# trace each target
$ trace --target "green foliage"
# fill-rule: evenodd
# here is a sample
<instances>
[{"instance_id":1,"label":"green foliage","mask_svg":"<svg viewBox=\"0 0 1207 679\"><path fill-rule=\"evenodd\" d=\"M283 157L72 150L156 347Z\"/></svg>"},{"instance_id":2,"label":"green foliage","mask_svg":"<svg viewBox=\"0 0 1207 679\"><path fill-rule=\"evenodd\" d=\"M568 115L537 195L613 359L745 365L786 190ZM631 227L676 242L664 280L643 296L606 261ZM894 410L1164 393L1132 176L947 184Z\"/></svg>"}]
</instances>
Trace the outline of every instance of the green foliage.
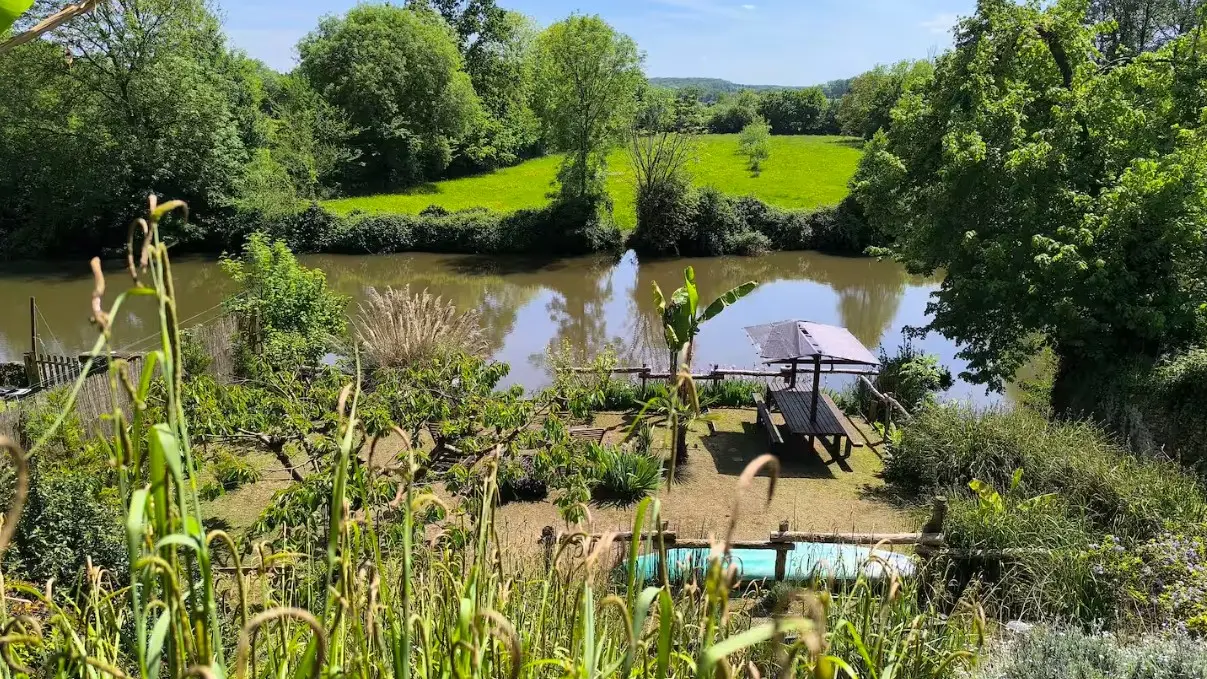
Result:
<instances>
[{"instance_id":1,"label":"green foliage","mask_svg":"<svg viewBox=\"0 0 1207 679\"><path fill-rule=\"evenodd\" d=\"M597 501L622 506L634 505L643 498L657 492L663 481L663 464L661 460L644 452L611 446L592 443L588 447L586 458L592 465L591 476L592 495Z\"/></svg>"},{"instance_id":2,"label":"green foliage","mask_svg":"<svg viewBox=\"0 0 1207 679\"><path fill-rule=\"evenodd\" d=\"M323 356L346 332L347 322L344 311L348 299L329 290L323 271L302 266L283 241L270 242L263 235L255 234L246 242L241 257L222 259L222 269L239 285L239 291L224 302L226 309L238 318L241 325L240 349L245 355L245 368L257 359L271 367L295 367L301 365L316 365Z\"/></svg>"},{"instance_id":3,"label":"green foliage","mask_svg":"<svg viewBox=\"0 0 1207 679\"><path fill-rule=\"evenodd\" d=\"M241 486L257 482L262 478L261 472L250 462L234 453L225 450L219 452L209 464L210 470L214 477L224 490L228 491L237 489Z\"/></svg>"},{"instance_id":4,"label":"green foliage","mask_svg":"<svg viewBox=\"0 0 1207 679\"><path fill-rule=\"evenodd\" d=\"M936 394L951 388L953 381L950 371L940 365L937 356L924 353L907 338L898 348L896 354L890 357L882 347L879 358L881 372L873 378L873 383L879 392L893 396L907 411L912 413L935 402ZM877 411L885 406L873 398L861 381L855 386L862 412L866 412L871 420L881 419Z\"/></svg>"},{"instance_id":5,"label":"green foliage","mask_svg":"<svg viewBox=\"0 0 1207 679\"><path fill-rule=\"evenodd\" d=\"M742 90L735 95L713 107L709 122L709 131L715 134L735 134L739 133L751 124L756 122L760 116L758 95L751 90Z\"/></svg>"},{"instance_id":6,"label":"green foliage","mask_svg":"<svg viewBox=\"0 0 1207 679\"><path fill-rule=\"evenodd\" d=\"M0 0L0 35L5 34L12 25L19 17L33 6L33 0Z\"/></svg>"},{"instance_id":7,"label":"green foliage","mask_svg":"<svg viewBox=\"0 0 1207 679\"><path fill-rule=\"evenodd\" d=\"M1139 406L1145 427L1150 430L1156 447L1164 447L1165 453L1202 473L1207 472L1207 419L1203 416L1207 401L1207 349L1196 348L1176 356L1170 357L1160 362L1133 392L1129 400Z\"/></svg>"},{"instance_id":8,"label":"green foliage","mask_svg":"<svg viewBox=\"0 0 1207 679\"><path fill-rule=\"evenodd\" d=\"M177 220L164 224L164 237L177 242L203 240L216 227L236 196L248 151L259 144L254 125L241 125L242 105L248 85L239 57L228 50L218 20L202 0L117 0L94 12L84 13L47 35L6 52L0 60L0 207L0 249L7 257L63 255L125 244L127 225L132 205L145 203L146 188L187 198L198 220L185 230Z\"/></svg>"},{"instance_id":9,"label":"green foliage","mask_svg":"<svg viewBox=\"0 0 1207 679\"><path fill-rule=\"evenodd\" d=\"M566 19L551 26L538 36L535 46L534 108L544 127L546 138L554 149L567 152L558 173L561 196L567 199L595 199L605 195L603 176L610 148L630 126L635 112L637 91L644 79L641 69L641 55L630 37L618 33L598 16L572 15Z\"/></svg>"},{"instance_id":10,"label":"green foliage","mask_svg":"<svg viewBox=\"0 0 1207 679\"><path fill-rule=\"evenodd\" d=\"M915 273L945 271L945 281L931 305L933 319L927 327L961 343L969 378L999 387L1046 342L1061 362L1053 400L1057 412L1094 413L1094 402L1073 402L1068 388L1133 357L1146 361L1183 349L1207 333L1202 281L1207 279L1207 251L1203 250L1205 195L1184 187L1201 185L1207 175L1207 139L1203 130L1201 81L1207 65L1198 31L1107 69L1095 61L1094 30L1085 26L1084 3L1023 4L993 1L979 4L977 14L958 25L955 50L937 60L934 79L925 87L904 93L894 110L891 130L872 139L852 186L873 225L897 241L892 251Z\"/></svg>"},{"instance_id":11,"label":"green foliage","mask_svg":"<svg viewBox=\"0 0 1207 679\"><path fill-rule=\"evenodd\" d=\"M1181 533L1166 533L1138 545L1127 544L1110 535L1094 546L1090 557L1095 569L1109 584L1109 591L1114 594L1117 613L1130 623L1171 629L1201 638L1207 631L1207 539L1200 529L1193 532Z\"/></svg>"},{"instance_id":12,"label":"green foliage","mask_svg":"<svg viewBox=\"0 0 1207 679\"><path fill-rule=\"evenodd\" d=\"M684 285L676 290L667 298L657 283L653 283L654 302L662 321L666 344L671 356L670 366L673 372L684 366L690 367L694 340L702 324L717 316L726 308L752 292L758 285L753 281L746 282L723 293L701 310L699 303L699 297L693 268L689 266L684 271Z\"/></svg>"},{"instance_id":13,"label":"green foliage","mask_svg":"<svg viewBox=\"0 0 1207 679\"><path fill-rule=\"evenodd\" d=\"M103 477L83 469L74 470L64 469L37 473L32 478L30 495L18 526L13 553L9 556L21 577L33 582L44 582L52 578L69 589L84 570L89 558L94 566L104 568L122 580L128 563L120 516L124 510L113 488L105 488Z\"/></svg>"},{"instance_id":14,"label":"green foliage","mask_svg":"<svg viewBox=\"0 0 1207 679\"><path fill-rule=\"evenodd\" d=\"M770 137L771 129L767 122L762 118L758 118L741 129L738 142L738 152L747 158L747 166L750 171L757 176L762 170L763 164L771 155Z\"/></svg>"},{"instance_id":15,"label":"green foliage","mask_svg":"<svg viewBox=\"0 0 1207 679\"><path fill-rule=\"evenodd\" d=\"M365 5L355 7L342 17L327 17L299 43L300 70L325 100L340 110L355 130L350 143L359 155L359 163L347 168L351 185L377 190L408 185L438 177L451 162L453 148L480 114L478 99L463 66L457 42L448 25L434 12L387 5Z\"/></svg>"},{"instance_id":16,"label":"green foliage","mask_svg":"<svg viewBox=\"0 0 1207 679\"><path fill-rule=\"evenodd\" d=\"M903 93L924 88L933 76L934 64L928 60L898 62L890 67L880 65L856 77L851 81L849 90L842 97L837 107L836 116L842 134L871 139L878 130L890 130L892 122L891 113Z\"/></svg>"},{"instance_id":17,"label":"green foliage","mask_svg":"<svg viewBox=\"0 0 1207 679\"><path fill-rule=\"evenodd\" d=\"M977 478L997 488L1009 487L1017 470L1024 470L1019 492L1027 497L1056 492L1071 506L1084 512L1089 525L1098 531L1141 540L1156 535L1168 526L1187 526L1207 518L1207 504L1199 481L1174 466L1130 454L1114 442L1101 428L1087 422L1048 422L1043 415L1026 409L978 411L966 406L930 406L915 414L885 465L884 477L898 492L918 496L963 487Z\"/></svg>"},{"instance_id":18,"label":"green foliage","mask_svg":"<svg viewBox=\"0 0 1207 679\"><path fill-rule=\"evenodd\" d=\"M1024 679L1035 676L1036 668L1043 668L1044 675L1053 679L1085 679L1089 677L1115 677L1127 679L1179 679L1207 675L1207 652L1199 642L1183 635L1130 637L1102 632L1091 633L1075 628L1065 629L1044 627L1003 639L990 648L977 668L971 675L979 679Z\"/></svg>"},{"instance_id":19,"label":"green foliage","mask_svg":"<svg viewBox=\"0 0 1207 679\"><path fill-rule=\"evenodd\" d=\"M774 90L761 95L758 112L767 121L771 134L806 134L825 133L826 112L830 104L821 87L809 87L801 89Z\"/></svg>"}]
</instances>

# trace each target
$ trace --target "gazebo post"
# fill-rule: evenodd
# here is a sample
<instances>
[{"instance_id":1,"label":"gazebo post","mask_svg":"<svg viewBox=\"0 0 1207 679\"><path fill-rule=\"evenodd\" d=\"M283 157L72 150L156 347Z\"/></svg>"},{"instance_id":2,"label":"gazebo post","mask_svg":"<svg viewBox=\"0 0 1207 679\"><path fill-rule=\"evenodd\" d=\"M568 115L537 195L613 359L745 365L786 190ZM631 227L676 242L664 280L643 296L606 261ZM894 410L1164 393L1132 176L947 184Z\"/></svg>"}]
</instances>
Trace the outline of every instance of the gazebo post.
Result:
<instances>
[{"instance_id":1,"label":"gazebo post","mask_svg":"<svg viewBox=\"0 0 1207 679\"><path fill-rule=\"evenodd\" d=\"M814 366L813 385L811 411L811 420L815 421L817 412L819 394L820 376L820 365L821 359L820 355L814 355Z\"/></svg>"},{"instance_id":2,"label":"gazebo post","mask_svg":"<svg viewBox=\"0 0 1207 679\"><path fill-rule=\"evenodd\" d=\"M797 377L798 360L795 357L791 362L790 366L791 370L789 378L788 389L794 389L796 385Z\"/></svg>"}]
</instances>

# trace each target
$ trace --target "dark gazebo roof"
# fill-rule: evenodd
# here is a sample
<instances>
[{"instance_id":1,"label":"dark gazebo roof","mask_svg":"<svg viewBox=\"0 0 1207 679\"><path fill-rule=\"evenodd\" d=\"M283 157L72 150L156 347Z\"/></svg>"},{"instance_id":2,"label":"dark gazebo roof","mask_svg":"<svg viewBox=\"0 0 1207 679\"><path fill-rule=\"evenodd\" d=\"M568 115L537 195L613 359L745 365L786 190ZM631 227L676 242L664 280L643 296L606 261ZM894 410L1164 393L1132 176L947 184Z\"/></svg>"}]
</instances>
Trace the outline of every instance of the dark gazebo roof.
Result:
<instances>
[{"instance_id":1,"label":"dark gazebo roof","mask_svg":"<svg viewBox=\"0 0 1207 679\"><path fill-rule=\"evenodd\" d=\"M833 365L856 365L879 366L879 362L866 347L845 328L806 321L783 321L744 328L756 347L765 363L788 363L800 361L813 361L819 359L821 363Z\"/></svg>"}]
</instances>

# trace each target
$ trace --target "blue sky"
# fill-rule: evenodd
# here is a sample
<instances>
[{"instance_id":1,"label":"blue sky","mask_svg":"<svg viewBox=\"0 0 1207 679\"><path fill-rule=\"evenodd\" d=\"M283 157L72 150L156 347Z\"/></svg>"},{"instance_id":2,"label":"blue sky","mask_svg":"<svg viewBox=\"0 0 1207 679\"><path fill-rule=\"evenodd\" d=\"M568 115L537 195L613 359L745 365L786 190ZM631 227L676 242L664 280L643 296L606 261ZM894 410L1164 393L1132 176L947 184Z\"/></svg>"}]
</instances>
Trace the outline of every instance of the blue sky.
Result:
<instances>
[{"instance_id":1,"label":"blue sky","mask_svg":"<svg viewBox=\"0 0 1207 679\"><path fill-rule=\"evenodd\" d=\"M633 37L646 55L646 69L648 76L715 77L747 84L809 85L853 75L880 63L888 63L907 58L922 58L951 46L950 29L957 17L972 13L976 0L500 0L500 6L526 13L545 26L575 11L600 15L618 29ZM326 14L340 14L357 3L353 0L219 0L231 42L280 71L292 68L296 56L294 46Z\"/></svg>"}]
</instances>

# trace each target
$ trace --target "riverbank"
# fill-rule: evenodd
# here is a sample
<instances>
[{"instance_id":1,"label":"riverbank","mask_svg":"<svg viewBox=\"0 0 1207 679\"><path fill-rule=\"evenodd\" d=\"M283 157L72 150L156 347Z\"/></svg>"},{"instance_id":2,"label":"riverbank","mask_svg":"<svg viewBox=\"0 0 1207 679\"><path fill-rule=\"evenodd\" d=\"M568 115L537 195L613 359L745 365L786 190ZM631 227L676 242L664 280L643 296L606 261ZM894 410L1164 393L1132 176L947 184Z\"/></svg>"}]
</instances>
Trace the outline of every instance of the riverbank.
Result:
<instances>
[{"instance_id":1,"label":"riverbank","mask_svg":"<svg viewBox=\"0 0 1207 679\"><path fill-rule=\"evenodd\" d=\"M688 168L695 186L716 188L732 195L749 196L781 209L810 211L840 203L848 194L848 184L861 157L862 140L848 137L804 135L776 135L769 142L771 156L758 176L747 170L745 157L738 155L738 135L700 135L696 141L696 160ZM321 202L321 207L343 217L353 213L417 215L432 206L452 211L482 208L501 214L524 209L538 209L546 204L563 155L553 154L487 173L428 183L395 193L340 198ZM636 228L634 174L628 149L616 148L608 156L607 190L612 202L615 221L623 233Z\"/></svg>"}]
</instances>

